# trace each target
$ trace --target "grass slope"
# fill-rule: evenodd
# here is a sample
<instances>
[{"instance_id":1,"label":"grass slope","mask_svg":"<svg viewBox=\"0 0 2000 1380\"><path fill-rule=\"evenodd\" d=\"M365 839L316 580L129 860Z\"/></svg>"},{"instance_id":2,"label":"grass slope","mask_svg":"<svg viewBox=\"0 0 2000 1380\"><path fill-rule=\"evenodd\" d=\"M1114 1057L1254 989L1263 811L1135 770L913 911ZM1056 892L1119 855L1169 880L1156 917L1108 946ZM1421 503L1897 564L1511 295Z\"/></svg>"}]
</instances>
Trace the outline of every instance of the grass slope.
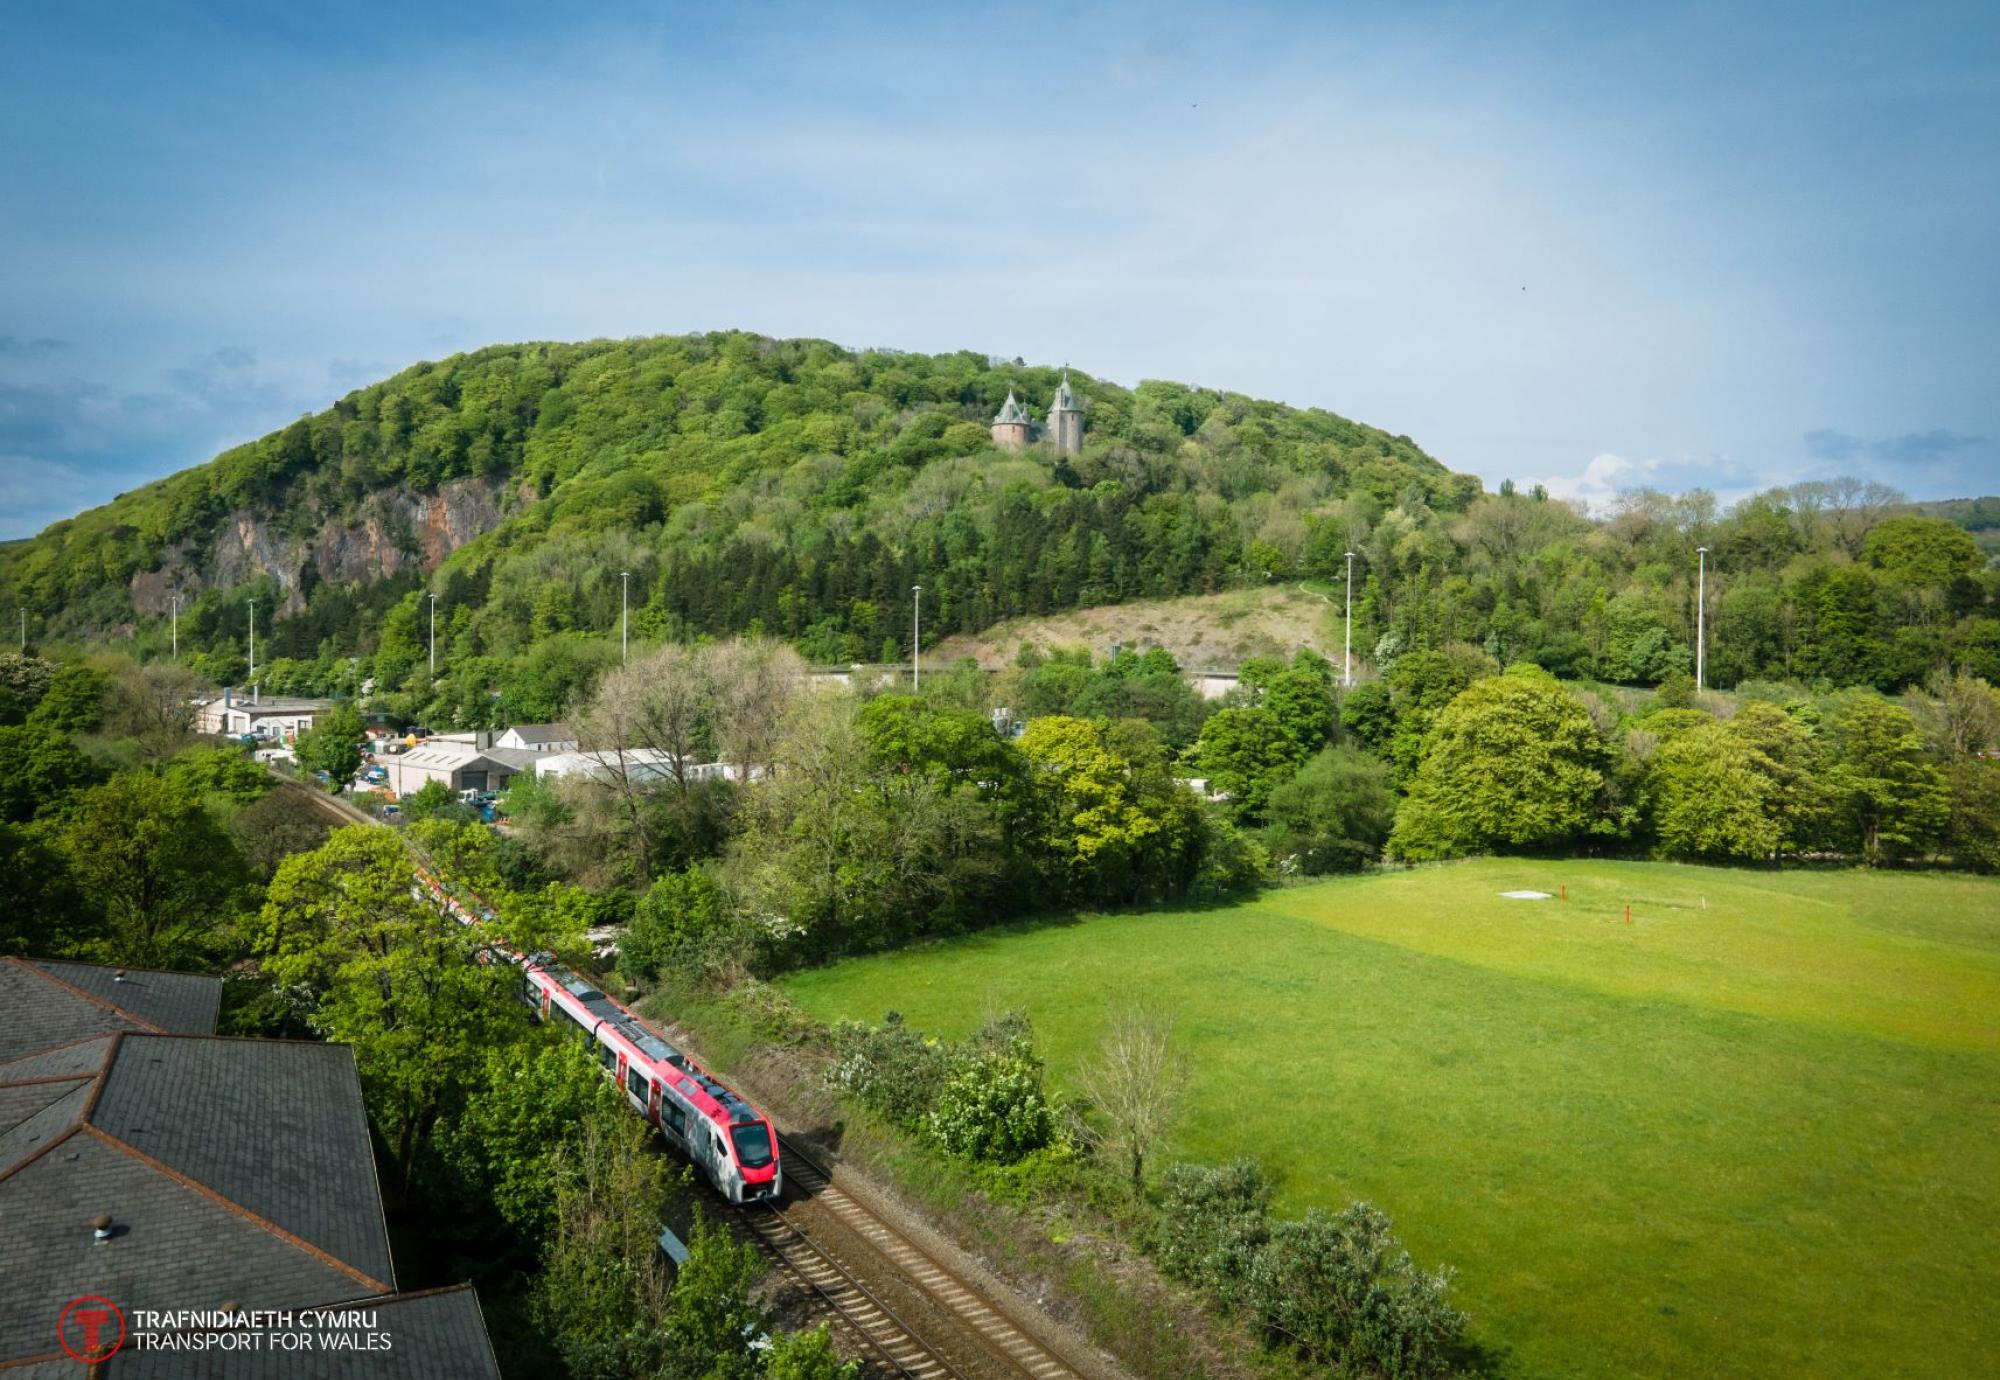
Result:
<instances>
[{"instance_id":1,"label":"grass slope","mask_svg":"<svg viewBox=\"0 0 2000 1380\"><path fill-rule=\"evenodd\" d=\"M1301 647L1310 647L1338 661L1342 651L1339 605L1322 589L1301 581L1218 593L1097 605L1045 616L1008 619L977 634L956 634L925 655L940 666L968 656L990 671L1011 665L1023 643L1044 649L1082 646L1103 658L1114 644L1132 648L1163 647L1184 669L1233 671L1246 659L1265 656L1287 661Z\"/></svg>"},{"instance_id":2,"label":"grass slope","mask_svg":"<svg viewBox=\"0 0 2000 1380\"><path fill-rule=\"evenodd\" d=\"M1173 1009L1195 1073L1192 1103L1172 1153L1204 1161L1253 1152L1281 1177L1285 1211L1367 1197L1390 1211L1420 1260L1460 1268L1459 1296L1509 1374L1528 1376L1932 1376L1989 1373L2000 1330L1989 1305L2000 1249L2000 882L1937 876L1735 872L1667 865L1495 860L1307 886L1227 909L1123 916L1000 932L793 976L785 985L815 1015L876 1020L892 1006L918 1026L962 1031L995 1007L1030 1011L1058 1080L1089 1052L1110 996L1133 992ZM1568 901L1503 901L1502 889L1568 890Z\"/></svg>"}]
</instances>

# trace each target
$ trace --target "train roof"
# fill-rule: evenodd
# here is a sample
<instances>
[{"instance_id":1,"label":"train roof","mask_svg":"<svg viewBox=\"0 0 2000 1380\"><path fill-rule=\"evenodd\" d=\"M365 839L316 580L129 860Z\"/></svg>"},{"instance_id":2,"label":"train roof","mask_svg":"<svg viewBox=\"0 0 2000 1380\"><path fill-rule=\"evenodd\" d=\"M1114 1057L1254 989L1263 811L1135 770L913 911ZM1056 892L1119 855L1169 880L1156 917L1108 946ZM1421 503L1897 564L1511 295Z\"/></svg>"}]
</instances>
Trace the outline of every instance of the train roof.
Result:
<instances>
[{"instance_id":1,"label":"train roof","mask_svg":"<svg viewBox=\"0 0 2000 1380\"><path fill-rule=\"evenodd\" d=\"M701 1114L724 1128L760 1122L761 1114L749 1103L665 1039L631 1011L607 996L586 978L559 962L551 953L539 952L529 955L517 955L529 970L542 970L567 996L597 1022L597 1028L617 1036L655 1066L656 1071ZM456 888L419 867L419 876L446 895L447 901L463 913L470 908L455 895ZM493 913L474 896L470 898L480 917L491 920Z\"/></svg>"}]
</instances>

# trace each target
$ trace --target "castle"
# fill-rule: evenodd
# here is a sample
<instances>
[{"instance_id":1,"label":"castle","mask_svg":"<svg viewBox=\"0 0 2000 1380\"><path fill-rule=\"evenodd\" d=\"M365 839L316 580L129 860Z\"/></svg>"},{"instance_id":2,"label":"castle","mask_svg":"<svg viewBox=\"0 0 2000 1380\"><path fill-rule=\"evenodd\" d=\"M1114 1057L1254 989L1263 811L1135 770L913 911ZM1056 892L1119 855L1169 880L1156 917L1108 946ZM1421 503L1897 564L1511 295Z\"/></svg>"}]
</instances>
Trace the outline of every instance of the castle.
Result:
<instances>
[{"instance_id":1,"label":"castle","mask_svg":"<svg viewBox=\"0 0 2000 1380\"><path fill-rule=\"evenodd\" d=\"M1011 389L1003 406L991 423L991 435L994 443L1002 449L1016 451L1046 436L1053 444L1057 454L1072 455L1080 453L1083 412L1064 372L1045 425L1037 425L1019 404Z\"/></svg>"}]
</instances>

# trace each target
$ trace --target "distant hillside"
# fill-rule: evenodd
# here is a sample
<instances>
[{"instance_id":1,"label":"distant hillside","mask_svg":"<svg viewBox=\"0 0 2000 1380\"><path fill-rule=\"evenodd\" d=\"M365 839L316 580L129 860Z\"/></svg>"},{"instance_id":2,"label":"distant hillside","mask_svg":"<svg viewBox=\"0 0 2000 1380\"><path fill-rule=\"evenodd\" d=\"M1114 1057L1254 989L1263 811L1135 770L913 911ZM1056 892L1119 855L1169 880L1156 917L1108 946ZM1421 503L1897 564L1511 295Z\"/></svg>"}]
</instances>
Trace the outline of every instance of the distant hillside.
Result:
<instances>
[{"instance_id":1,"label":"distant hillside","mask_svg":"<svg viewBox=\"0 0 2000 1380\"><path fill-rule=\"evenodd\" d=\"M1457 641L1605 681L1648 682L1693 666L1693 546L1712 548L1710 679L1779 676L1896 688L1954 664L2000 678L2000 619L1982 553L1948 520L1882 540L1875 532L1907 507L1866 485L1797 485L1720 514L1707 496L1639 495L1617 519L1595 523L1538 493L1488 495L1402 437L1327 413L1164 381L1125 388L1071 371L1086 416L1081 455L996 450L987 424L1011 389L1033 415L1047 409L1059 371L967 353L932 356L728 334L498 347L410 368L268 436L0 549L0 605L24 607L45 642L122 641L140 656L164 654L174 596L179 595L181 657L218 682L245 676L249 603L258 607L258 681L275 691L354 691L370 678L391 709L444 724L550 717L615 654L622 588L638 640L767 633L826 663L904 658L909 651L912 586L922 584L926 644L1079 609L1339 579L1354 551L1356 647L1378 664L1407 650ZM429 596L436 595L438 674L429 674ZM1227 639L1191 645L1190 656L1222 658ZM1991 507L1974 503L1952 517L1983 522Z\"/></svg>"}]
</instances>

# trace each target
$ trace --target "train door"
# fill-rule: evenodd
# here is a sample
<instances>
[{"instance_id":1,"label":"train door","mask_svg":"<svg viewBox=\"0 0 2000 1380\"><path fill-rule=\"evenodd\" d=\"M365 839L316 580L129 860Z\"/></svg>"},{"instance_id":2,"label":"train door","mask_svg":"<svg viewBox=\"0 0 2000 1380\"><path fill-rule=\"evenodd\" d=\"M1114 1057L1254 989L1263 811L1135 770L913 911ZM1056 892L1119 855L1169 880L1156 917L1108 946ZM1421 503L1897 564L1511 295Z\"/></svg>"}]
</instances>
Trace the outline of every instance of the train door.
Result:
<instances>
[{"instance_id":1,"label":"train door","mask_svg":"<svg viewBox=\"0 0 2000 1380\"><path fill-rule=\"evenodd\" d=\"M621 1093L626 1089L627 1055L621 1050L616 1053L614 1076L614 1085Z\"/></svg>"},{"instance_id":2,"label":"train door","mask_svg":"<svg viewBox=\"0 0 2000 1380\"><path fill-rule=\"evenodd\" d=\"M658 1082L649 1082L649 1089L647 1115L648 1121L657 1128L661 1122L661 1111L662 1089Z\"/></svg>"}]
</instances>

